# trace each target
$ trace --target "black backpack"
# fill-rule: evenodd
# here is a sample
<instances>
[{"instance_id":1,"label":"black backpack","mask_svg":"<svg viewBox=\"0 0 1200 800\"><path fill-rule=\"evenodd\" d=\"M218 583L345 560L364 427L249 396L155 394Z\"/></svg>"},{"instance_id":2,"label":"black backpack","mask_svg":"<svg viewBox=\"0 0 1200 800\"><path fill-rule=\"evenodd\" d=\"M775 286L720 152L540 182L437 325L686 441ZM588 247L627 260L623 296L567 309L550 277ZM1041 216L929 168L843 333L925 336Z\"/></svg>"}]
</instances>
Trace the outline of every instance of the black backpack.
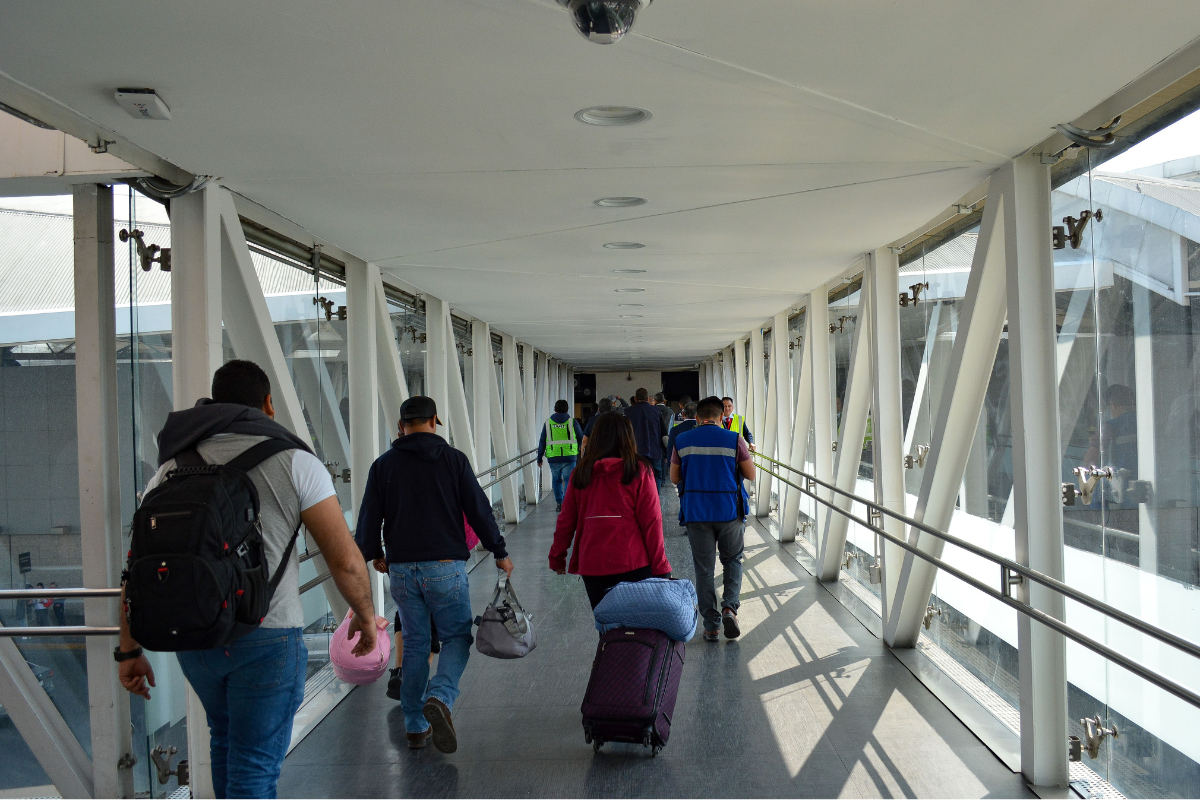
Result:
<instances>
[{"instance_id":1,"label":"black backpack","mask_svg":"<svg viewBox=\"0 0 1200 800\"><path fill-rule=\"evenodd\" d=\"M274 577L270 578L264 550L259 495L247 473L269 457L298 446L285 440L269 439L253 446L226 464L207 464L194 448L177 454L175 467L158 486L149 492L134 516L127 567L124 576L126 610L132 637L147 649L157 651L200 650L223 646L253 631L266 616L273 595L290 560L299 531L294 532Z\"/></svg>"}]
</instances>

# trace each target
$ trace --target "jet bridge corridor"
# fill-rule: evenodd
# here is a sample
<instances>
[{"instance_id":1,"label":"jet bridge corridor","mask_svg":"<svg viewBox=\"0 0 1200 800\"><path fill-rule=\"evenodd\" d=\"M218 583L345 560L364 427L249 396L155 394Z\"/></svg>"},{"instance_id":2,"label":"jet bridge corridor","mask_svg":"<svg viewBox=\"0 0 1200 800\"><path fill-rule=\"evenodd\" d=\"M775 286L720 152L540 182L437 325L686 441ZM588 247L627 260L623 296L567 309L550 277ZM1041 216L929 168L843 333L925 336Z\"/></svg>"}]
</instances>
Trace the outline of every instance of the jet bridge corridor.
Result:
<instances>
[{"instance_id":1,"label":"jet bridge corridor","mask_svg":"<svg viewBox=\"0 0 1200 800\"><path fill-rule=\"evenodd\" d=\"M472 653L453 714L460 746L447 756L432 748L408 750L399 703L385 696L385 681L355 689L289 753L279 783L280 797L1032 797L1023 779L992 753L873 633L803 566L804 555L782 544L757 520L747 524L739 639L706 644L698 634L690 643L670 741L655 759L643 747L608 743L596 754L584 740L579 711L598 637L580 578L553 574L546 563L556 517L553 505L542 502L506 534L521 604L534 615L539 647L523 660L500 661ZM667 553L676 577L693 578L692 559L673 490L665 484L662 499ZM490 558L479 563L470 574L473 608L483 608L493 589Z\"/></svg>"}]
</instances>

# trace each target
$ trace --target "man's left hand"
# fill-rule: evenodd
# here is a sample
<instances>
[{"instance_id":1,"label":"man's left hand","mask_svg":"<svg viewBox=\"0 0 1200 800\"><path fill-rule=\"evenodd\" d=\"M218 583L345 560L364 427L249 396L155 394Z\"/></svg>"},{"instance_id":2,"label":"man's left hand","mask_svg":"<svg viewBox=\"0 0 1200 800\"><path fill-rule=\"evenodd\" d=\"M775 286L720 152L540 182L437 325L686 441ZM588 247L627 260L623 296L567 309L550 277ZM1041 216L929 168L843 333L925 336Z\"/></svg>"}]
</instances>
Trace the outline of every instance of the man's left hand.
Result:
<instances>
[{"instance_id":1,"label":"man's left hand","mask_svg":"<svg viewBox=\"0 0 1200 800\"><path fill-rule=\"evenodd\" d=\"M382 558L377 558L372 561L373 568L378 572L384 574L390 574L386 560Z\"/></svg>"}]
</instances>

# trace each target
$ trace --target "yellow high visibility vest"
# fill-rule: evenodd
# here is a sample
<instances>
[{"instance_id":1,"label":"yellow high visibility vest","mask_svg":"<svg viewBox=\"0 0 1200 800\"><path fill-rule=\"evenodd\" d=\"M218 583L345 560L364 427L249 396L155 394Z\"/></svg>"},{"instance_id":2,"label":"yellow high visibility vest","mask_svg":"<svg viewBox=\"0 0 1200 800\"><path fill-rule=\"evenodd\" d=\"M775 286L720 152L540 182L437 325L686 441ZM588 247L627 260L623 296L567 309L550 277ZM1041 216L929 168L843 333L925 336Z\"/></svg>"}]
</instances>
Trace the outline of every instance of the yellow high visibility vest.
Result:
<instances>
[{"instance_id":1,"label":"yellow high visibility vest","mask_svg":"<svg viewBox=\"0 0 1200 800\"><path fill-rule=\"evenodd\" d=\"M735 414L731 417L729 426L727 429L737 433L744 438L744 419L742 415ZM721 417L721 424L724 428L724 417Z\"/></svg>"},{"instance_id":2,"label":"yellow high visibility vest","mask_svg":"<svg viewBox=\"0 0 1200 800\"><path fill-rule=\"evenodd\" d=\"M559 423L547 418L546 427L546 457L578 456L579 448L575 433L575 420L570 418L565 422Z\"/></svg>"}]
</instances>

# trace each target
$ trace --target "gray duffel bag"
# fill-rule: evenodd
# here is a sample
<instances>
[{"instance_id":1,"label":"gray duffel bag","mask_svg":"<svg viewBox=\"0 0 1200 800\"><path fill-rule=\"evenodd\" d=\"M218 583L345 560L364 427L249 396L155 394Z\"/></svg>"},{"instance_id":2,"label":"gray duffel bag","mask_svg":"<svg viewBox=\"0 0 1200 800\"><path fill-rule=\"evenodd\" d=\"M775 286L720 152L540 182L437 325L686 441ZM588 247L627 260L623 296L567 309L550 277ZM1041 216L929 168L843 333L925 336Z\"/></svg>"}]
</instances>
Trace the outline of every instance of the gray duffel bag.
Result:
<instances>
[{"instance_id":1,"label":"gray duffel bag","mask_svg":"<svg viewBox=\"0 0 1200 800\"><path fill-rule=\"evenodd\" d=\"M530 615L521 606L506 573L500 570L495 592L483 614L473 620L479 629L476 638L476 648L481 654L502 659L513 659L523 657L536 648L536 637Z\"/></svg>"}]
</instances>

